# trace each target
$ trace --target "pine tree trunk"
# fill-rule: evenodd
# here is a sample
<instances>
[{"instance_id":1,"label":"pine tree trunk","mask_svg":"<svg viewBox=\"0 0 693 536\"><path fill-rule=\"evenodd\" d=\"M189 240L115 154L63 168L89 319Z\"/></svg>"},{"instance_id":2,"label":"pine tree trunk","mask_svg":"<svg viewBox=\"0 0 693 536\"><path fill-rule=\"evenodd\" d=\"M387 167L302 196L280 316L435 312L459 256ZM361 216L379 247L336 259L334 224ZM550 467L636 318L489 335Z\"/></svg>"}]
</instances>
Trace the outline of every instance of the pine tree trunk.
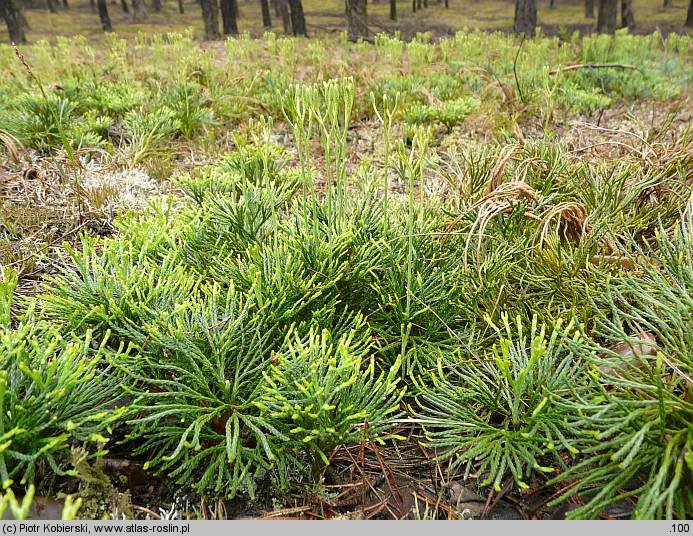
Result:
<instances>
[{"instance_id":1,"label":"pine tree trunk","mask_svg":"<svg viewBox=\"0 0 693 536\"><path fill-rule=\"evenodd\" d=\"M30 27L26 18L24 10L25 6L21 0L11 0L16 3L17 9L17 15L19 19L19 23L25 32L30 29Z\"/></svg>"},{"instance_id":2,"label":"pine tree trunk","mask_svg":"<svg viewBox=\"0 0 693 536\"><path fill-rule=\"evenodd\" d=\"M424 8L428 8L428 0L423 0L423 6Z\"/></svg>"},{"instance_id":3,"label":"pine tree trunk","mask_svg":"<svg viewBox=\"0 0 693 536\"><path fill-rule=\"evenodd\" d=\"M228 35L238 35L237 19L236 21L237 13L236 0L220 0L220 4L222 19L223 34Z\"/></svg>"},{"instance_id":4,"label":"pine tree trunk","mask_svg":"<svg viewBox=\"0 0 693 536\"><path fill-rule=\"evenodd\" d=\"M91 11L95 13L96 11L96 4L95 0L90 0L90 5Z\"/></svg>"},{"instance_id":5,"label":"pine tree trunk","mask_svg":"<svg viewBox=\"0 0 693 536\"><path fill-rule=\"evenodd\" d=\"M102 30L105 32L112 32L112 26L109 14L107 5L106 0L97 0L97 4Z\"/></svg>"},{"instance_id":6,"label":"pine tree trunk","mask_svg":"<svg viewBox=\"0 0 693 536\"><path fill-rule=\"evenodd\" d=\"M70 9L69 8L68 0L62 0L63 7L66 9Z\"/></svg>"},{"instance_id":7,"label":"pine tree trunk","mask_svg":"<svg viewBox=\"0 0 693 536\"><path fill-rule=\"evenodd\" d=\"M272 26L270 8L268 0L260 0L261 4L262 17L263 21L263 28L271 28Z\"/></svg>"},{"instance_id":8,"label":"pine tree trunk","mask_svg":"<svg viewBox=\"0 0 693 536\"><path fill-rule=\"evenodd\" d=\"M693 27L693 0L690 0L688 9L687 13L686 24L685 22L686 27Z\"/></svg>"},{"instance_id":9,"label":"pine tree trunk","mask_svg":"<svg viewBox=\"0 0 693 536\"><path fill-rule=\"evenodd\" d=\"M537 13L536 0L516 0L515 3L514 29L514 33L519 35L523 33L526 37L530 37L534 36L537 22Z\"/></svg>"},{"instance_id":10,"label":"pine tree trunk","mask_svg":"<svg viewBox=\"0 0 693 536\"><path fill-rule=\"evenodd\" d=\"M17 0L0 0L0 14L4 19L7 26L10 42L17 44L22 44L27 43L25 19L21 11L21 6Z\"/></svg>"},{"instance_id":11,"label":"pine tree trunk","mask_svg":"<svg viewBox=\"0 0 693 536\"><path fill-rule=\"evenodd\" d=\"M614 34L616 27L618 5L616 0L600 0L599 7L597 27L597 31L600 33L605 33Z\"/></svg>"},{"instance_id":12,"label":"pine tree trunk","mask_svg":"<svg viewBox=\"0 0 693 536\"><path fill-rule=\"evenodd\" d=\"M412 12L415 13L416 11L416 0L412 0Z\"/></svg>"},{"instance_id":13,"label":"pine tree trunk","mask_svg":"<svg viewBox=\"0 0 693 536\"><path fill-rule=\"evenodd\" d=\"M291 11L291 19L293 34L297 36L303 36L307 37L307 33L305 17L303 9L302 0L289 0L289 3Z\"/></svg>"},{"instance_id":14,"label":"pine tree trunk","mask_svg":"<svg viewBox=\"0 0 693 536\"><path fill-rule=\"evenodd\" d=\"M178 0L178 6L179 12L180 14L184 14L185 10L184 9L184 1L182 0Z\"/></svg>"},{"instance_id":15,"label":"pine tree trunk","mask_svg":"<svg viewBox=\"0 0 693 536\"><path fill-rule=\"evenodd\" d=\"M142 20L145 16L144 6L143 5L142 0L132 0L133 16L135 20Z\"/></svg>"},{"instance_id":16,"label":"pine tree trunk","mask_svg":"<svg viewBox=\"0 0 693 536\"><path fill-rule=\"evenodd\" d=\"M57 13L57 9L55 3L56 0L47 0L47 6L50 12L53 13Z\"/></svg>"},{"instance_id":17,"label":"pine tree trunk","mask_svg":"<svg viewBox=\"0 0 693 536\"><path fill-rule=\"evenodd\" d=\"M360 39L368 39L368 34L367 17L366 0L346 0L347 8L348 30L348 38L352 41L356 41Z\"/></svg>"},{"instance_id":18,"label":"pine tree trunk","mask_svg":"<svg viewBox=\"0 0 693 536\"><path fill-rule=\"evenodd\" d=\"M152 0L152 8L154 12L160 12L162 8L162 4L161 0Z\"/></svg>"},{"instance_id":19,"label":"pine tree trunk","mask_svg":"<svg viewBox=\"0 0 693 536\"><path fill-rule=\"evenodd\" d=\"M449 8L449 0L445 0L444 5L445 8Z\"/></svg>"},{"instance_id":20,"label":"pine tree trunk","mask_svg":"<svg viewBox=\"0 0 693 536\"><path fill-rule=\"evenodd\" d=\"M585 18L595 19L594 8L594 0L585 0Z\"/></svg>"},{"instance_id":21,"label":"pine tree trunk","mask_svg":"<svg viewBox=\"0 0 693 536\"><path fill-rule=\"evenodd\" d=\"M124 13L129 13L129 7L126 0L121 0L121 7Z\"/></svg>"},{"instance_id":22,"label":"pine tree trunk","mask_svg":"<svg viewBox=\"0 0 693 536\"><path fill-rule=\"evenodd\" d=\"M632 0L621 0L621 27L631 30L635 29L636 24L634 16L634 12L632 2Z\"/></svg>"},{"instance_id":23,"label":"pine tree trunk","mask_svg":"<svg viewBox=\"0 0 693 536\"><path fill-rule=\"evenodd\" d=\"M390 8L389 14L390 18L390 20L395 21L397 20L397 4L396 0L390 0L389 4Z\"/></svg>"},{"instance_id":24,"label":"pine tree trunk","mask_svg":"<svg viewBox=\"0 0 693 536\"><path fill-rule=\"evenodd\" d=\"M549 2L549 6L550 8L554 8L555 6L555 0L550 0Z\"/></svg>"},{"instance_id":25,"label":"pine tree trunk","mask_svg":"<svg viewBox=\"0 0 693 536\"><path fill-rule=\"evenodd\" d=\"M671 7L673 5L673 1L671 0L664 0L663 7L666 8Z\"/></svg>"},{"instance_id":26,"label":"pine tree trunk","mask_svg":"<svg viewBox=\"0 0 693 536\"><path fill-rule=\"evenodd\" d=\"M219 39L221 36L219 32L219 28L218 13L219 9L216 0L200 0L204 25L204 36L206 40L210 40Z\"/></svg>"},{"instance_id":27,"label":"pine tree trunk","mask_svg":"<svg viewBox=\"0 0 693 536\"><path fill-rule=\"evenodd\" d=\"M292 34L291 19L288 4L288 0L275 0L275 5L278 11L282 21L283 30L286 35Z\"/></svg>"}]
</instances>

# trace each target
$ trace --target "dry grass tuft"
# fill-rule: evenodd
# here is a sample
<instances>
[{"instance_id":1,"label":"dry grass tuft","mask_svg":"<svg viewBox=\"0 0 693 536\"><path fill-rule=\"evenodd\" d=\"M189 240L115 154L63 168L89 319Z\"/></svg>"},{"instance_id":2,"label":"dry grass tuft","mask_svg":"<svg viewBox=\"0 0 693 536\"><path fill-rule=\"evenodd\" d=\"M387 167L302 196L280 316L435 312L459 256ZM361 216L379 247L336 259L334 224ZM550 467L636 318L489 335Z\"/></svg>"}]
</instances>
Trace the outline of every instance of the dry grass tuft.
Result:
<instances>
[{"instance_id":1,"label":"dry grass tuft","mask_svg":"<svg viewBox=\"0 0 693 536\"><path fill-rule=\"evenodd\" d=\"M551 208L543 217L538 232L538 247L541 248L545 242L551 226L551 222L555 219L557 220L557 231L564 236L576 239L582 239L589 231L588 216L586 207L580 203L572 201L568 201L559 203Z\"/></svg>"},{"instance_id":2,"label":"dry grass tuft","mask_svg":"<svg viewBox=\"0 0 693 536\"><path fill-rule=\"evenodd\" d=\"M20 163L21 159L21 156L25 156L28 153L19 140L4 130L0 129L0 142L4 147L10 161L16 164Z\"/></svg>"},{"instance_id":3,"label":"dry grass tuft","mask_svg":"<svg viewBox=\"0 0 693 536\"><path fill-rule=\"evenodd\" d=\"M486 191L486 195L490 194L500 186L506 166L518 147L518 145L513 144L504 146L501 150L495 165L491 173L490 180Z\"/></svg>"},{"instance_id":4,"label":"dry grass tuft","mask_svg":"<svg viewBox=\"0 0 693 536\"><path fill-rule=\"evenodd\" d=\"M469 212L479 208L478 213L468 232L463 259L465 270L468 270L468 253L473 238L477 237L476 259L477 267L480 271L481 261L481 248L486 228L495 217L512 212L521 200L528 201L537 204L540 199L538 193L529 185L522 181L512 181L500 185L477 202L470 206L465 212L454 219L448 226L448 231L452 232ZM536 220L539 219L533 211L525 210L525 217ZM504 158L500 156L499 163Z\"/></svg>"}]
</instances>

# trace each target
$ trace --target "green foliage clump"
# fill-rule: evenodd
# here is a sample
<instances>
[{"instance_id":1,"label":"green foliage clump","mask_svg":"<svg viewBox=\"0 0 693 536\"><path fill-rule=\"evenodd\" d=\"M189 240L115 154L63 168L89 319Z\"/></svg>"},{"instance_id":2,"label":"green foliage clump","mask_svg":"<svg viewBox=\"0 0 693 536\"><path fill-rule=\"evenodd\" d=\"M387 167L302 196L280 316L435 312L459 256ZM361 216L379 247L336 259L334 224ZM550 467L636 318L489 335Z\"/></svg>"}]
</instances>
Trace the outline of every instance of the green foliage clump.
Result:
<instances>
[{"instance_id":1,"label":"green foliage clump","mask_svg":"<svg viewBox=\"0 0 693 536\"><path fill-rule=\"evenodd\" d=\"M568 108L577 111L593 111L609 107L612 103L612 99L603 94L599 88L595 88L588 90L580 88L575 82L570 81L561 85L560 98L563 104Z\"/></svg>"},{"instance_id":2,"label":"green foliage clump","mask_svg":"<svg viewBox=\"0 0 693 536\"><path fill-rule=\"evenodd\" d=\"M480 103L477 99L470 97L461 97L454 100L441 102L439 105L414 103L405 115L405 119L408 123L415 124L424 124L437 121L443 124L450 131L454 125L460 123L476 110L480 107Z\"/></svg>"},{"instance_id":3,"label":"green foliage clump","mask_svg":"<svg viewBox=\"0 0 693 536\"><path fill-rule=\"evenodd\" d=\"M146 91L138 84L128 81L113 80L103 84L103 80L93 80L81 76L75 85L69 84L63 86L60 92L66 99L75 104L76 109L81 113L93 112L116 119L122 117L127 111L138 108L144 104L147 97Z\"/></svg>"},{"instance_id":4,"label":"green foliage clump","mask_svg":"<svg viewBox=\"0 0 693 536\"><path fill-rule=\"evenodd\" d=\"M281 191L286 190L292 193L297 189L301 176L284 169L286 162L286 154L281 148L273 144L258 144L246 142L238 147L233 153L226 155L214 166L207 166L190 174L179 178L178 183L186 195L201 205L206 197L217 197L216 194L227 194L233 201L240 202L239 196L246 197L252 194L251 190L270 188Z\"/></svg>"},{"instance_id":5,"label":"green foliage clump","mask_svg":"<svg viewBox=\"0 0 693 536\"><path fill-rule=\"evenodd\" d=\"M14 520L24 520L28 519L35 493L35 487L32 483L28 488L21 502L19 502L11 489L6 490L4 493L0 493L0 519L7 519L3 516L9 506L9 513ZM75 499L70 495L66 497L61 516L61 520L74 520L82 504L82 498Z\"/></svg>"},{"instance_id":6,"label":"green foliage clump","mask_svg":"<svg viewBox=\"0 0 693 536\"><path fill-rule=\"evenodd\" d=\"M649 261L640 266L644 276L626 275L614 283L607 296L608 313L600 312L599 331L605 341L604 345L593 342L577 350L590 359L592 384L590 393L576 398L573 421L589 428L596 441L585 453L587 457L561 475L559 479L573 481L573 486L562 496L561 501L578 493L590 500L569 515L579 518L594 518L607 506L621 500L636 499L634 517L641 519L668 518L688 518L693 510L693 493L687 481L693 470L693 405L690 400L693 393L691 378L693 371L693 300L690 293L693 283L693 222L688 216L669 239L661 230L656 238L657 250L652 254L662 268L655 268ZM626 349L617 353L615 343Z\"/></svg>"},{"instance_id":7,"label":"green foliage clump","mask_svg":"<svg viewBox=\"0 0 693 536\"><path fill-rule=\"evenodd\" d=\"M84 236L81 249L68 248L70 262L65 264L59 277L52 280L51 291L43 296L44 313L45 317L76 330L92 329L95 333L102 335L109 330L119 337L132 337L139 333L138 328L184 304L197 286L199 280L179 261L179 257L169 252L164 252L165 258L157 258L148 247L152 244L151 238L140 242L141 249L137 250L127 241L111 240L99 251L95 240Z\"/></svg>"},{"instance_id":8,"label":"green foliage clump","mask_svg":"<svg viewBox=\"0 0 693 536\"><path fill-rule=\"evenodd\" d=\"M197 488L233 496L242 487L253 493L253 480L262 472L276 467L281 481L285 482L288 451L281 446L289 439L269 421L263 418L255 404L261 393L262 373L270 364L272 328L262 322L261 315L232 288L227 290L216 285L201 289L185 307L178 310L167 319L145 328L142 334L148 340L140 349L138 357L122 364L130 378L128 389L135 398L132 409L137 416L133 421L132 438L145 440L135 452L153 454L146 465L166 473L182 483L189 483L194 473Z\"/></svg>"},{"instance_id":9,"label":"green foliage clump","mask_svg":"<svg viewBox=\"0 0 693 536\"><path fill-rule=\"evenodd\" d=\"M564 467L560 453L566 451L575 456L581 433L579 423L568 423L562 399L574 394L580 374L580 362L564 342L560 324L554 326L547 340L544 324L540 328L534 316L528 333L519 316L512 325L505 315L503 328L492 326L499 340L487 354L460 360L462 356L455 354L439 364L439 375L430 377L431 385L420 394L420 419L426 429L431 446L444 449L443 458L453 458L454 466L465 465L465 477L474 472L484 476L483 485L492 484L498 492L508 472L520 487L528 487L525 481L533 471L553 472L554 468L545 464L547 457Z\"/></svg>"},{"instance_id":10,"label":"green foliage clump","mask_svg":"<svg viewBox=\"0 0 693 536\"><path fill-rule=\"evenodd\" d=\"M33 497L35 493L35 487L31 485L27 493L23 498L21 504L17 499L11 489L9 489L3 493L0 493L0 518L4 519L3 515L9 506L11 517L16 520L22 520L27 519L31 505L33 501Z\"/></svg>"},{"instance_id":11,"label":"green foliage clump","mask_svg":"<svg viewBox=\"0 0 693 536\"><path fill-rule=\"evenodd\" d=\"M113 121L110 117L94 113L80 114L76 112L75 105L66 98L54 95L39 97L24 95L16 99L4 110L0 109L0 120L5 130L27 146L46 152L68 145L75 148L88 147L102 147L105 143L104 134Z\"/></svg>"},{"instance_id":12,"label":"green foliage clump","mask_svg":"<svg viewBox=\"0 0 693 536\"><path fill-rule=\"evenodd\" d=\"M306 470L300 460L310 458L313 470L326 461L331 449L345 442L385 438L403 392L397 388L399 363L384 372L373 356L366 358L370 338L362 321L339 298L341 289L362 287L368 276L366 258L377 259L367 233L376 231L364 223L374 216L358 203L353 218L330 218L327 205L300 205L290 202L297 180L270 159L278 154L260 147L239 152L208 172L208 188L185 179L193 197L177 214L177 224L171 225L167 211L157 209L145 223L133 217L120 223L121 236L103 241L98 250L92 240L84 239L82 250L72 249L70 261L42 297L46 316L78 330L109 331L131 350L128 358L114 356L112 362L124 376L123 385L132 401L128 435L137 453L148 456L147 466L187 484L193 479L199 489L232 496L242 490L252 494L258 480L271 476L285 486L290 472ZM302 407L298 423L273 406L278 396ZM299 372L307 381L299 386L291 382ZM318 414L309 406L320 402ZM274 367L273 356L284 356ZM362 334L354 340L353 329Z\"/></svg>"},{"instance_id":13,"label":"green foliage clump","mask_svg":"<svg viewBox=\"0 0 693 536\"><path fill-rule=\"evenodd\" d=\"M204 96L202 87L198 84L187 81L174 84L160 95L160 102L172 111L175 123L183 136L190 139L203 128L212 126L217 123L210 105L210 99Z\"/></svg>"},{"instance_id":14,"label":"green foliage clump","mask_svg":"<svg viewBox=\"0 0 693 536\"><path fill-rule=\"evenodd\" d=\"M98 449L95 454L100 454L113 428L123 417L124 410L118 408L123 396L117 377L108 364L107 337L93 348L91 333L87 332L84 337L65 336L57 326L37 321L30 310L15 328L10 327L7 315L0 327L0 478L5 489L15 481L24 484L33 482L38 469L51 470L58 474L67 473L62 466L68 458L71 444L79 442L93 445Z\"/></svg>"},{"instance_id":15,"label":"green foliage clump","mask_svg":"<svg viewBox=\"0 0 693 536\"><path fill-rule=\"evenodd\" d=\"M141 109L128 111L123 118L123 125L129 135L124 148L128 161L134 165L141 164L152 158L164 159L171 156L173 151L169 144L171 139L182 127L180 120L172 109L162 106L150 112Z\"/></svg>"},{"instance_id":16,"label":"green foliage clump","mask_svg":"<svg viewBox=\"0 0 693 536\"><path fill-rule=\"evenodd\" d=\"M329 454L334 447L366 440L383 440L399 410L399 403L404 393L398 386L399 361L386 372L375 373L374 357L366 358L369 347L367 334L356 335L353 330L334 341L327 329L319 333L312 329L304 340L296 333L288 334L287 347L285 354L275 354L273 366L265 372L264 393L257 405L272 418L287 427L289 437L299 445L308 447L312 455L317 455L327 464Z\"/></svg>"}]
</instances>

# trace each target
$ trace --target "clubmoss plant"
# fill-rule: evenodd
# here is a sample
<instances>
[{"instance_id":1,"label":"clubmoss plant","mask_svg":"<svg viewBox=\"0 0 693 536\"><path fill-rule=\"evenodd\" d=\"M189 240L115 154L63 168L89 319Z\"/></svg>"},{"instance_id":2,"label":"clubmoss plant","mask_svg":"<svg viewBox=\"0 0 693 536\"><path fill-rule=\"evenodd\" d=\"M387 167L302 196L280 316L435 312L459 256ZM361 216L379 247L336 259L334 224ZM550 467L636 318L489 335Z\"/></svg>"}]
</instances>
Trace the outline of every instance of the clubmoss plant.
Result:
<instances>
[{"instance_id":1,"label":"clubmoss plant","mask_svg":"<svg viewBox=\"0 0 693 536\"><path fill-rule=\"evenodd\" d=\"M144 440L134 452L150 454L146 466L186 484L195 475L195 487L201 490L208 489L232 497L241 489L254 494L254 479L262 472L275 467L280 481L285 484L288 451L280 446L289 438L262 416L254 403L261 394L262 373L270 364L271 327L261 323L262 314L231 287L225 290L218 284L201 290L185 309L180 309L164 322L147 328L149 340L140 350L138 357L120 364L130 378L128 390L134 398L131 408L134 413L132 438Z\"/></svg>"},{"instance_id":2,"label":"clubmoss plant","mask_svg":"<svg viewBox=\"0 0 693 536\"><path fill-rule=\"evenodd\" d=\"M325 329L320 334L312 329L304 340L296 333L288 333L285 353L275 355L273 365L265 372L264 392L257 406L266 414L286 427L288 436L298 445L297 451L309 450L314 467L318 461L328 465L328 456L334 447L369 440L383 441L393 426L393 419L399 415L399 403L405 391L398 387L400 361L396 362L387 372L376 373L373 356L368 357L368 336L361 328L358 337L353 329L335 341Z\"/></svg>"},{"instance_id":3,"label":"clubmoss plant","mask_svg":"<svg viewBox=\"0 0 693 536\"><path fill-rule=\"evenodd\" d=\"M87 332L83 338L63 335L58 328L36 320L34 311L29 309L13 329L7 322L0 327L0 434L0 478L5 489L15 482L24 485L30 484L43 471L51 471L59 475L71 474L65 466L71 443L84 443L90 445L93 455L103 455L111 431L122 419L127 409L119 407L122 401L119 379L107 362L108 333L93 349L91 332Z\"/></svg>"},{"instance_id":4,"label":"clubmoss plant","mask_svg":"<svg viewBox=\"0 0 693 536\"><path fill-rule=\"evenodd\" d=\"M408 408L430 443L452 470L496 488L537 486L579 505L570 516L595 518L620 500L633 507L633 518L687 517L690 507L691 268L690 130L680 120L691 69L686 70L690 36L566 36L517 42L499 33L467 32L433 43L423 34L407 45L398 37L378 36L375 48L333 40L310 42L268 35L265 42L240 38L200 52L190 35L140 36L133 43L109 35L99 53L83 38L32 47L32 72L16 61L15 50L0 45L0 105L9 176L0 204L0 249L5 266L0 273L0 478L26 484L50 472L72 474L66 451L86 444L92 457L100 455L114 426L124 455L144 459L163 482L219 498L316 480L337 448L353 442L375 446L396 434L400 412ZM184 192L115 218L111 237L93 237L93 213L80 211L82 239L51 220L39 250L24 260L23 251L41 217L31 203L45 195L60 200L68 173L76 198L97 166L145 166L166 177L165 162L178 169L173 181ZM26 272L50 265L58 238L72 242L56 260L59 268L43 279L40 295L12 303L13 287L27 288ZM78 148L79 165L64 167L64 152ZM486 113L460 125L482 103Z\"/></svg>"},{"instance_id":5,"label":"clubmoss plant","mask_svg":"<svg viewBox=\"0 0 693 536\"><path fill-rule=\"evenodd\" d=\"M370 96L374 111L383 128L383 139L384 143L383 162L383 213L385 220L386 228L389 223L389 209L388 202L390 186L389 176L390 172L390 164L392 140L392 131L393 123L397 110L399 98L399 94L396 93L394 99L390 98L387 94L383 95L383 106L382 113L378 110L374 93L371 92Z\"/></svg>"},{"instance_id":6,"label":"clubmoss plant","mask_svg":"<svg viewBox=\"0 0 693 536\"><path fill-rule=\"evenodd\" d=\"M580 388L581 363L565 343L560 322L553 326L547 338L545 325L540 326L535 316L528 331L519 317L513 322L505 315L501 327L491 325L499 338L488 354L465 358L458 354L439 362L438 375L431 378L432 386L421 393L419 417L426 431L431 446L441 449L443 459L452 458L453 467L463 467L465 479L473 472L484 476L482 484L492 485L498 492L509 474L520 488L528 488L527 479L534 471L551 473L565 466L561 453L577 454L581 436L580 424L567 422L568 411L561 400ZM570 324L563 329L571 332Z\"/></svg>"},{"instance_id":7,"label":"clubmoss plant","mask_svg":"<svg viewBox=\"0 0 693 536\"><path fill-rule=\"evenodd\" d=\"M587 457L561 475L560 480L573 483L560 500L579 494L590 499L584 505L571 512L571 518L594 518L607 506L622 500L635 501L635 517L640 519L685 518L693 511L693 495L687 483L691 469L690 451L693 446L693 404L689 401L693 390L691 351L693 347L693 303L690 290L693 283L693 266L691 251L693 222L689 215L683 215L671 238L660 228L651 256L658 260L656 265L648 261L638 264L644 276L628 274L614 281L605 298L610 309L600 310L597 328L602 344L592 343L575 348L592 362L591 378L594 389L575 399L575 421L590 429L597 441L586 453Z\"/></svg>"}]
</instances>

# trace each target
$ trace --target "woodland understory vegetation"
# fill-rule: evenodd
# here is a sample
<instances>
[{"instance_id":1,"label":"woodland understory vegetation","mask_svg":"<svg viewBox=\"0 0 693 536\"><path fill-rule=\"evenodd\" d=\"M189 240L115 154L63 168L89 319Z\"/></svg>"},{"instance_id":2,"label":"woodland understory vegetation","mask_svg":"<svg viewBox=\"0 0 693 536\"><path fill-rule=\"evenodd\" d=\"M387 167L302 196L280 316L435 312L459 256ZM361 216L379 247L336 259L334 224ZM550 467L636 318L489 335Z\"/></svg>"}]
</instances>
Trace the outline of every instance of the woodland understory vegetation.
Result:
<instances>
[{"instance_id":1,"label":"woodland understory vegetation","mask_svg":"<svg viewBox=\"0 0 693 536\"><path fill-rule=\"evenodd\" d=\"M409 444L436 467L434 499L399 514L417 517L465 517L439 499L453 480L490 498L511 497L525 518L566 505L567 517L595 519L619 505L632 518L690 518L693 513L693 133L690 126L691 39L677 35L540 37L521 41L498 34L464 32L431 44L425 34L408 43L382 34L373 45L276 37L229 39L223 47L198 48L188 35L172 34L128 42L110 34L99 50L79 38L0 51L0 144L3 148L0 217L0 507L25 518L33 492L60 497L69 492L63 516L110 515L85 509L113 457L137 463L172 495L188 491L208 504L271 497L275 508L314 517L336 516L336 458L354 453L351 476L362 477L367 451L385 468L398 462L383 456ZM543 512L523 510L523 499L541 493ZM385 499L371 515L394 516ZM202 506L183 515L205 516ZM392 494L395 477L384 475Z\"/></svg>"}]
</instances>

